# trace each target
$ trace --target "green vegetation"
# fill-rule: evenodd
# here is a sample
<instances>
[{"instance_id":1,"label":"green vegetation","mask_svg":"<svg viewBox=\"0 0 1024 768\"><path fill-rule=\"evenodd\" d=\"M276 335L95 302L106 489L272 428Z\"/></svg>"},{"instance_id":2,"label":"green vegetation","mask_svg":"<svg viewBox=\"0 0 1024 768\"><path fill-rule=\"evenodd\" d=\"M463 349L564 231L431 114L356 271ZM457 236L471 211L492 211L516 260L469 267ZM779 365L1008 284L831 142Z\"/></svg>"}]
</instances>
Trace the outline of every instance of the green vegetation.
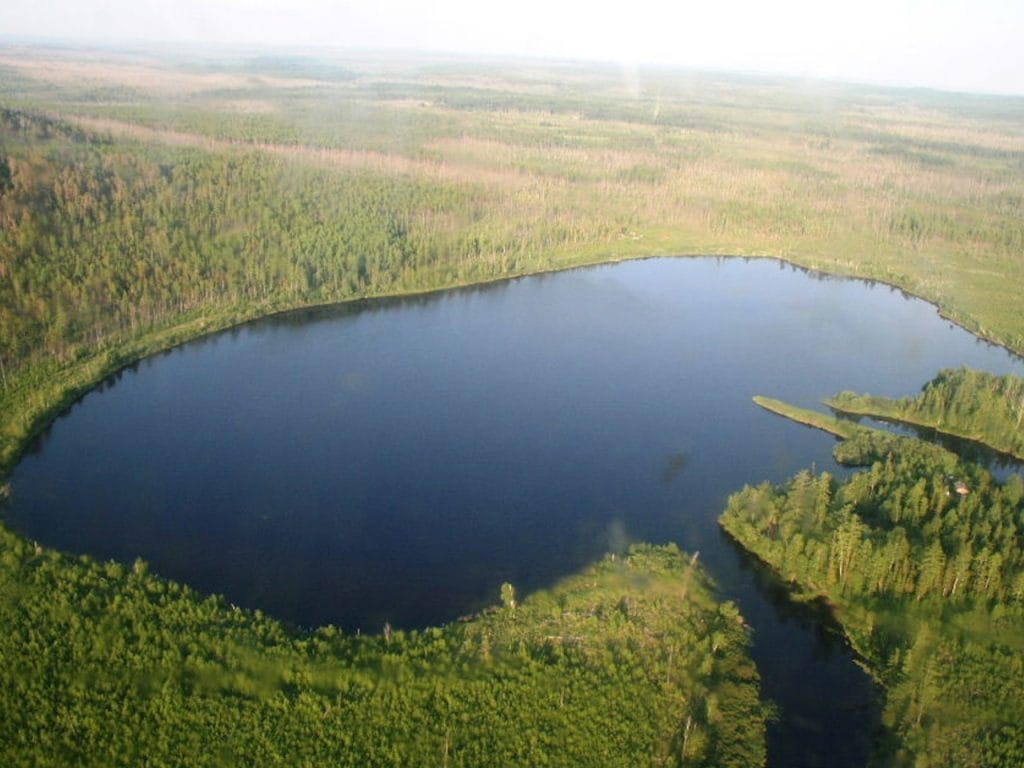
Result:
<instances>
[{"instance_id":1,"label":"green vegetation","mask_svg":"<svg viewBox=\"0 0 1024 768\"><path fill-rule=\"evenodd\" d=\"M106 141L49 118L8 111L0 113L0 136L11 181L0 197L0 214L5 224L0 240L0 357L4 368L0 460L9 467L26 439L71 399L128 362L197 335L277 310L362 296L415 291L491 279L519 271L548 268L541 243L555 241L546 226L531 227L529 236L505 235L501 254L474 234L471 222L487 216L487 190L358 171L339 174L244 150L219 152Z\"/></svg>"},{"instance_id":2,"label":"green vegetation","mask_svg":"<svg viewBox=\"0 0 1024 768\"><path fill-rule=\"evenodd\" d=\"M979 335L1024 352L1019 287L1024 281L1024 100L578 66L266 57L151 56L0 47L0 479L60 409L122 366L189 339L268 313L313 304L420 291L620 258L685 253L774 256L808 268L884 281L934 302L944 314ZM622 763L761 764L764 721L735 612L709 604L702 580L668 554L636 553L630 566L607 562L585 578L519 604L510 587L503 608L466 625L376 638L345 638L328 628L306 637L144 573L49 553L8 532L2 533L3 755L10 764L149 761L236 762L239 754L262 763L345 761L355 764ZM932 765L1021 763L1019 483L998 487L977 470L916 443L857 431L836 450L873 466L842 486L808 474L784 490L761 487L735 497L726 518L737 539L814 593L827 595L890 693L888 715L906 747ZM669 573L692 580L688 600L668 600ZM969 497L945 496L950 472L971 485ZM887 572L877 552L901 558Z\"/></svg>"},{"instance_id":3,"label":"green vegetation","mask_svg":"<svg viewBox=\"0 0 1024 768\"><path fill-rule=\"evenodd\" d=\"M798 423L827 432L841 438L849 438L855 435L862 428L851 421L792 405L779 400L758 395L753 397L754 403L769 411Z\"/></svg>"},{"instance_id":4,"label":"green vegetation","mask_svg":"<svg viewBox=\"0 0 1024 768\"><path fill-rule=\"evenodd\" d=\"M259 614L243 611L148 574L143 561L129 567L48 552L0 529L0 655L0 758L5 766L174 764L205 765L666 765L762 766L766 712L758 698L758 676L746 653L748 634L732 604L716 604L700 567L672 547L639 547L623 558L609 558L550 590L441 629L384 632L378 637L345 636L330 626L300 635Z\"/></svg>"},{"instance_id":5,"label":"green vegetation","mask_svg":"<svg viewBox=\"0 0 1024 768\"><path fill-rule=\"evenodd\" d=\"M879 746L878 763L923 766L1006 766L1024 761L1024 547L1024 481L1016 474L1001 486L984 470L935 445L858 426L835 450L837 461L868 468L839 483L827 473L801 472L786 485L748 487L731 497L720 522L729 534L788 581L802 599L824 598L832 606L846 633L874 676L887 688L886 722L898 739L896 747Z\"/></svg>"},{"instance_id":6,"label":"green vegetation","mask_svg":"<svg viewBox=\"0 0 1024 768\"><path fill-rule=\"evenodd\" d=\"M963 368L955 370L945 370L923 387L919 396L896 400L847 392L840 393L825 403L834 409L846 413L876 417L932 428L940 432L977 441L1001 452L1024 458L1024 380L1013 376L998 376L985 372Z\"/></svg>"}]
</instances>

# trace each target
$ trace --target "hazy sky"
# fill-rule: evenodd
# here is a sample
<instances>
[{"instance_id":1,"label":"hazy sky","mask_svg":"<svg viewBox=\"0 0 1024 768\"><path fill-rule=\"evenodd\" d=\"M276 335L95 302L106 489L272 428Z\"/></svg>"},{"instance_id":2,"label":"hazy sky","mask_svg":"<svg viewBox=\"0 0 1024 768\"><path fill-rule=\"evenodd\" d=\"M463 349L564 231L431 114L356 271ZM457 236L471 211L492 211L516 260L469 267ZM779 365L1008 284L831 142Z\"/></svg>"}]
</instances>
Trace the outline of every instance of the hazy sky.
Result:
<instances>
[{"instance_id":1,"label":"hazy sky","mask_svg":"<svg viewBox=\"0 0 1024 768\"><path fill-rule=\"evenodd\" d=\"M594 59L630 64L659 64L809 76L950 89L1024 94L1024 0L714 0L620 0L616 4L590 0L368 0L3 0L0 4L0 35L107 41L180 41L383 48Z\"/></svg>"}]
</instances>

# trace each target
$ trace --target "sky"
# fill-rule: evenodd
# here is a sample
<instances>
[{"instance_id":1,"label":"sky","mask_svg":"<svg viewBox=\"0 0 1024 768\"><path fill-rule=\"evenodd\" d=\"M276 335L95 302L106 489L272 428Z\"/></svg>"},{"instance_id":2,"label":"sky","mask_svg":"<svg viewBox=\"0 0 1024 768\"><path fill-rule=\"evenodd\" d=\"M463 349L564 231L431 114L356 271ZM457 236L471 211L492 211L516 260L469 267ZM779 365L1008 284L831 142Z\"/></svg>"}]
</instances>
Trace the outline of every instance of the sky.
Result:
<instances>
[{"instance_id":1,"label":"sky","mask_svg":"<svg viewBox=\"0 0 1024 768\"><path fill-rule=\"evenodd\" d=\"M4 0L0 5L0 38L27 37L89 42L179 42L355 48L598 60L632 66L655 65L822 78L858 82L994 93L1024 94L1024 0L700 0L619 0L615 4L593 0L278 0Z\"/></svg>"}]
</instances>

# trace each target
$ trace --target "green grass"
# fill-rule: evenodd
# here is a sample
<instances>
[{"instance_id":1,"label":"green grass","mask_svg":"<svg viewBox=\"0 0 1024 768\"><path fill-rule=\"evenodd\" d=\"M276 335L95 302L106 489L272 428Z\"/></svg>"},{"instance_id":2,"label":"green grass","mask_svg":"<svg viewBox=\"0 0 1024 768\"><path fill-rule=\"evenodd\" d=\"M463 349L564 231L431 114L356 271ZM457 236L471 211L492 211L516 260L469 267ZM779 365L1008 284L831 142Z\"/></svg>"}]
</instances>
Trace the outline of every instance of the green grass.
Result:
<instances>
[{"instance_id":1,"label":"green grass","mask_svg":"<svg viewBox=\"0 0 1024 768\"><path fill-rule=\"evenodd\" d=\"M849 438L853 436L859 431L867 429L854 423L849 420L792 405L786 402L762 396L753 396L753 402L764 409L798 423L827 432L841 438Z\"/></svg>"}]
</instances>

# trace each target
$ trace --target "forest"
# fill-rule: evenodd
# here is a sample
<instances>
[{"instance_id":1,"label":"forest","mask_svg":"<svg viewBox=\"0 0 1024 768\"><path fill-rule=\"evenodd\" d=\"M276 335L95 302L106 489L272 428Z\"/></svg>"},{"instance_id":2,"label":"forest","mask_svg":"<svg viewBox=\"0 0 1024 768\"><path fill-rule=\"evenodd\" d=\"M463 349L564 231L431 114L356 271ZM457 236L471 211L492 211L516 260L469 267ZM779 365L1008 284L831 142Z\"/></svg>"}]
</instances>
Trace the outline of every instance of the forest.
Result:
<instances>
[{"instance_id":1,"label":"forest","mask_svg":"<svg viewBox=\"0 0 1024 768\"><path fill-rule=\"evenodd\" d=\"M987 372L962 368L942 371L923 387L920 395L896 400L843 392L825 402L829 407L846 414L875 417L931 428L939 432L980 442L998 451L1024 459L1024 381L1014 376L996 376Z\"/></svg>"},{"instance_id":2,"label":"forest","mask_svg":"<svg viewBox=\"0 0 1024 768\"><path fill-rule=\"evenodd\" d=\"M725 531L790 584L798 600L827 600L868 669L887 689L885 719L894 741L878 746L877 765L1008 766L1024 761L1024 669L1021 665L1024 636L1024 482L1018 473L1000 485L987 471L932 443L861 426L847 425L846 438L835 447L838 462L865 468L841 482L826 472L803 471L782 486L767 484L745 488L730 498L720 521ZM817 426L828 429L827 415Z\"/></svg>"},{"instance_id":3,"label":"forest","mask_svg":"<svg viewBox=\"0 0 1024 768\"><path fill-rule=\"evenodd\" d=\"M292 57L37 48L0 44L0 483L37 435L77 398L127 365L186 341L269 313L317 304L427 291L578 265L657 255L772 256L817 271L881 281L918 295L976 335L1024 353L1019 287L1024 281L1024 100L696 73L632 72L596 65ZM443 628L351 638L330 627L301 632L149 574L145 563L104 563L51 551L0 528L1 749L7 765L171 763L185 754L195 764L319 764L329 756L349 764L761 765L768 707L760 702L745 628L734 606L720 603L694 560L670 549L642 549L519 602L510 585L499 608ZM869 468L842 483L824 474L802 473L789 486L748 488L731 500L722 525L807 595L827 598L888 695L887 716L898 744L879 753L926 765L1013 765L1022 762L1020 482L995 483L980 469L918 441L858 433L838 446L840 457ZM898 406L908 422L942 413L946 429L975 436L981 423L1004 450L1020 451L997 398L999 383L946 373L918 402Z\"/></svg>"},{"instance_id":4,"label":"forest","mask_svg":"<svg viewBox=\"0 0 1024 768\"><path fill-rule=\"evenodd\" d=\"M638 764L748 767L764 765L767 707L760 701L757 672L746 653L750 635L733 604L718 602L697 560L671 547L636 547L624 557L610 557L575 576L519 603L513 585L503 585L501 605L469 620L422 631L385 630L378 636L349 636L330 626L304 633L152 575L141 559L130 566L55 553L0 529L0 646L5 664L0 665L0 757L6 766L179 764L200 765L496 765L632 766Z\"/></svg>"}]
</instances>

